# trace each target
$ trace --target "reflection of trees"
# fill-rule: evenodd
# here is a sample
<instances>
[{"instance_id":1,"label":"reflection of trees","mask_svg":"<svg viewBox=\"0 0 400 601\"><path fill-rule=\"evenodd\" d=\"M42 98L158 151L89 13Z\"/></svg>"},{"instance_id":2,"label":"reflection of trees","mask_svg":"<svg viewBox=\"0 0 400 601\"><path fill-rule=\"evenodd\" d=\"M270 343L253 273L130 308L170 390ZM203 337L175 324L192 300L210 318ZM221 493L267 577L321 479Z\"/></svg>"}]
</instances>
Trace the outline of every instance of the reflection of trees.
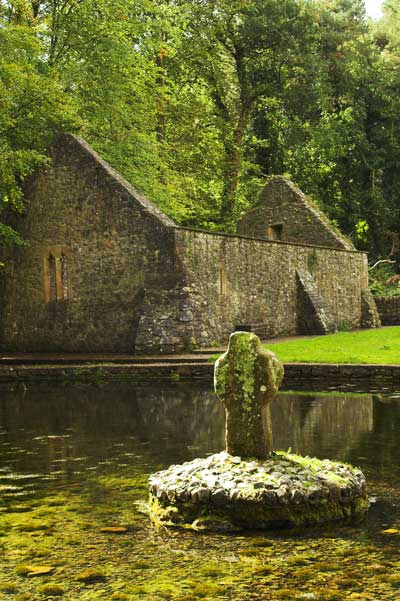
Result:
<instances>
[{"instance_id":1,"label":"reflection of trees","mask_svg":"<svg viewBox=\"0 0 400 601\"><path fill-rule=\"evenodd\" d=\"M371 431L373 427L373 400L372 395L330 394L318 394L304 395L281 393L274 399L271 406L275 448L290 448L294 451L304 454L321 456L326 455L332 458L338 458L345 459L351 449L357 445L362 435Z\"/></svg>"},{"instance_id":2,"label":"reflection of trees","mask_svg":"<svg viewBox=\"0 0 400 601\"><path fill-rule=\"evenodd\" d=\"M91 467L104 463L104 469L115 474L120 463L126 464L130 474L145 474L170 464L184 461L224 449L224 415L223 405L208 388L183 384L154 386L139 386L127 382L103 384L37 384L10 390L0 386L0 464L18 476L25 474L27 482L18 480L17 485L40 485L31 474L57 474L58 483L86 479ZM400 403L383 403L369 395L280 393L271 405L275 449L291 449L305 454L342 459L361 466L365 471L374 493L393 495L391 491L397 489L400 470L400 446L398 441L400 429ZM8 484L7 473L0 470L0 484Z\"/></svg>"},{"instance_id":3,"label":"reflection of trees","mask_svg":"<svg viewBox=\"0 0 400 601\"><path fill-rule=\"evenodd\" d=\"M0 429L9 431L7 438L14 445L34 454L16 454L15 468L25 472L31 470L44 473L79 469L79 457L89 457L88 463L117 457L121 446L138 459L126 457L126 463L142 461L150 465L187 460L211 452L218 452L224 448L224 412L222 404L208 388L183 384L154 386L138 386L130 382L114 383L104 384L31 385L27 389L19 387L14 390L0 390ZM372 395L331 394L306 394L280 393L271 405L275 448L292 449L304 454L349 459L349 454L360 446L363 436L374 430L382 438L393 429L386 416L389 411L377 411L374 423ZM383 450L377 450L377 455L385 463L387 458L382 453L393 453L394 449L383 441ZM2 446L0 437L0 455L7 452L7 446Z\"/></svg>"},{"instance_id":4,"label":"reflection of trees","mask_svg":"<svg viewBox=\"0 0 400 601\"><path fill-rule=\"evenodd\" d=\"M160 434L178 443L196 446L209 450L222 451L224 444L224 422L225 418L223 407L216 395L207 388L187 386L180 386L175 388L149 389L143 389L138 396L138 405L142 415L143 425L150 438L153 431L157 436Z\"/></svg>"},{"instance_id":5,"label":"reflection of trees","mask_svg":"<svg viewBox=\"0 0 400 601\"><path fill-rule=\"evenodd\" d=\"M393 484L398 488L400 472L400 447L399 443L400 423L400 403L396 402L388 403L376 396L374 406L374 412L373 427L369 436L363 436L360 441L357 449L352 452L349 457L349 461L357 462L357 456L363 456L367 472L379 477L389 486Z\"/></svg>"}]
</instances>

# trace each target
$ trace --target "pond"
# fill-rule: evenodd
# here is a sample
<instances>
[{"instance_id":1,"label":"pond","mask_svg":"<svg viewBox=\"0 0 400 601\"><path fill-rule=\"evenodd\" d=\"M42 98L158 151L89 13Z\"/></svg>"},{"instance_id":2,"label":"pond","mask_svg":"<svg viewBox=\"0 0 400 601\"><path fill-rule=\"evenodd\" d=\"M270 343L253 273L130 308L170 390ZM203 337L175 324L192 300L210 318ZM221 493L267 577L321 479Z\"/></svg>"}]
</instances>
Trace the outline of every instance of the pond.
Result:
<instances>
[{"instance_id":1,"label":"pond","mask_svg":"<svg viewBox=\"0 0 400 601\"><path fill-rule=\"evenodd\" d=\"M222 405L208 388L183 384L140 387L128 383L98 384L35 384L0 387L0 599L17 601L56 598L87 601L103 600L192 601L197 599L246 601L283 600L400 599L400 457L400 393L327 393L281 392L272 404L272 412L275 448L347 461L361 467L367 477L372 504L366 523L352 527L333 525L305 530L224 535L195 534L188 531L154 530L146 514L148 473L224 449L224 417ZM122 533L104 532L102 528L124 527ZM38 568L53 568L40 575Z\"/></svg>"}]
</instances>

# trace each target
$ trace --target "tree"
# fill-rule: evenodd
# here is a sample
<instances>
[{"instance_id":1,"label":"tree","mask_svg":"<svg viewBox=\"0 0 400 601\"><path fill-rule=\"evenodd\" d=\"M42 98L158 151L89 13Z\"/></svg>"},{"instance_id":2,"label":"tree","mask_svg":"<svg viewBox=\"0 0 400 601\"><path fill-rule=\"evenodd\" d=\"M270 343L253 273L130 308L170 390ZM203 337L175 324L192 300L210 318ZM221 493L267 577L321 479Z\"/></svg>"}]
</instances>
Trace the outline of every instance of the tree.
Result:
<instances>
[{"instance_id":1,"label":"tree","mask_svg":"<svg viewBox=\"0 0 400 601\"><path fill-rule=\"evenodd\" d=\"M56 132L65 129L75 129L77 122L74 101L63 92L57 77L43 62L32 10L28 3L0 3L0 217L10 210L23 211L22 181L38 166L47 160L44 151L49 141ZM2 220L0 227L0 236L2 240L11 243L22 243L20 236Z\"/></svg>"},{"instance_id":2,"label":"tree","mask_svg":"<svg viewBox=\"0 0 400 601\"><path fill-rule=\"evenodd\" d=\"M303 6L294 0L240 0L230 1L192 0L190 4L192 13L190 36L192 51L188 54L190 62L206 81L214 103L220 131L220 137L224 145L224 183L219 222L232 229L241 209L249 202L247 198L254 190L252 183L258 170L251 153L252 126L264 97L269 97L302 67L302 50L308 39L308 27L312 25L309 14Z\"/></svg>"},{"instance_id":3,"label":"tree","mask_svg":"<svg viewBox=\"0 0 400 601\"><path fill-rule=\"evenodd\" d=\"M57 131L78 131L118 170L176 221L184 225L232 231L241 212L252 204L266 176L279 173L289 174L363 248L371 248L375 256L396 251L400 237L399 124L399 0L386 0L384 19L376 28L367 20L360 0L0 0L0 212L23 209L22 181L47 159L45 149ZM2 239L20 241L0 216Z\"/></svg>"}]
</instances>

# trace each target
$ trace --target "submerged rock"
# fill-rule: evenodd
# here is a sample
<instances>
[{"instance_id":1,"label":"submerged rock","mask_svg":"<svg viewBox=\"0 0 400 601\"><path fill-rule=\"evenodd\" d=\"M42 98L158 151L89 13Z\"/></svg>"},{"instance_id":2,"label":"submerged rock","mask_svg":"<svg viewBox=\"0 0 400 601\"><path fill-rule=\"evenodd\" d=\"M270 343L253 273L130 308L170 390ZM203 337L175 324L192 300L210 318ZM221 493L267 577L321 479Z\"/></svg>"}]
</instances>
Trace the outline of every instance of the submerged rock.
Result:
<instances>
[{"instance_id":1,"label":"submerged rock","mask_svg":"<svg viewBox=\"0 0 400 601\"><path fill-rule=\"evenodd\" d=\"M106 526L108 527L103 527L99 530L103 533L118 534L123 534L128 532L128 528L120 526Z\"/></svg>"},{"instance_id":2,"label":"submerged rock","mask_svg":"<svg viewBox=\"0 0 400 601\"><path fill-rule=\"evenodd\" d=\"M90 568L78 574L75 579L80 582L86 583L86 584L99 582L103 582L107 579L103 571L94 568Z\"/></svg>"},{"instance_id":3,"label":"submerged rock","mask_svg":"<svg viewBox=\"0 0 400 601\"><path fill-rule=\"evenodd\" d=\"M51 574L55 571L55 567L53 566L32 566L30 570L30 571L27 572L27 577L47 576L47 575Z\"/></svg>"}]
</instances>

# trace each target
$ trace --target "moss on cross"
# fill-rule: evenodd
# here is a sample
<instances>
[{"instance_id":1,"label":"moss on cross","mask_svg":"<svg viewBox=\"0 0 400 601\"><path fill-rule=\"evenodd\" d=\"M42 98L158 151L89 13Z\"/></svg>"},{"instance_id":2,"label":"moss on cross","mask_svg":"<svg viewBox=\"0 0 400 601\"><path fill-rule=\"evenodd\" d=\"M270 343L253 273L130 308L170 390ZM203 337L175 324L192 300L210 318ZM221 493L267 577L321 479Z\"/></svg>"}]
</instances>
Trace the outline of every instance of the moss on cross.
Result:
<instances>
[{"instance_id":1,"label":"moss on cross","mask_svg":"<svg viewBox=\"0 0 400 601\"><path fill-rule=\"evenodd\" d=\"M278 390L283 378L283 365L274 353L262 348L260 340L255 334L246 332L236 332L231 335L227 352L219 358L215 365L214 378L215 390L225 407L226 413L226 452L243 457L253 457L264 460L272 450L272 430L270 412L270 402Z\"/></svg>"}]
</instances>

